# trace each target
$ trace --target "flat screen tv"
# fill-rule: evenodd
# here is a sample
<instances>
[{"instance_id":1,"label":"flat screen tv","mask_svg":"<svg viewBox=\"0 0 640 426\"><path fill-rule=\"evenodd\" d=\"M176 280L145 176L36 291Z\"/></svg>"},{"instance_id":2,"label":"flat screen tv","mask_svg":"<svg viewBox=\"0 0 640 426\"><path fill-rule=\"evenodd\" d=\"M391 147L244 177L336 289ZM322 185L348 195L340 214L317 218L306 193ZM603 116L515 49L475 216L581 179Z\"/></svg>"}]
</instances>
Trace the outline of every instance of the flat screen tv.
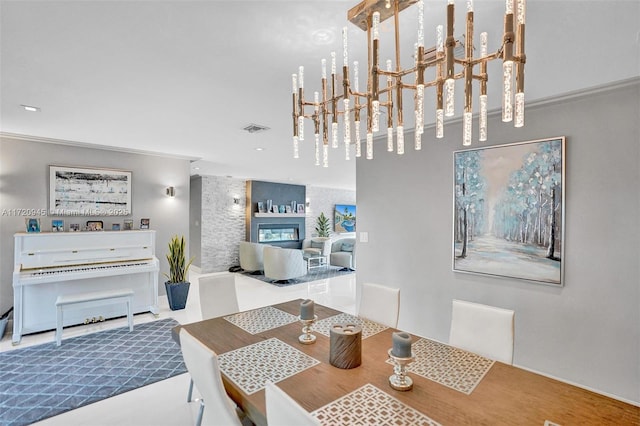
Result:
<instances>
[{"instance_id":1,"label":"flat screen tv","mask_svg":"<svg viewBox=\"0 0 640 426\"><path fill-rule=\"evenodd\" d=\"M338 233L352 232L356 231L356 205L337 204L335 205L334 220L334 231Z\"/></svg>"}]
</instances>

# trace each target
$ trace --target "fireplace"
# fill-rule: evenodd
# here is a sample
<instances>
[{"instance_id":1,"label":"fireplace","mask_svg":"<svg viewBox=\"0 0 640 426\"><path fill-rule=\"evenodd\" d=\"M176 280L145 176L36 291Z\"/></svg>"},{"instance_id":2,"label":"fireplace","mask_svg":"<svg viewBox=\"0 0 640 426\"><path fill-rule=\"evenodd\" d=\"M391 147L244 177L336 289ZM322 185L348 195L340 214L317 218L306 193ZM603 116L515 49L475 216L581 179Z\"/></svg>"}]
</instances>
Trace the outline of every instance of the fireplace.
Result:
<instances>
[{"instance_id":1,"label":"fireplace","mask_svg":"<svg viewBox=\"0 0 640 426\"><path fill-rule=\"evenodd\" d=\"M299 224L284 224L262 223L258 225L258 243L266 243L297 242L299 239Z\"/></svg>"}]
</instances>

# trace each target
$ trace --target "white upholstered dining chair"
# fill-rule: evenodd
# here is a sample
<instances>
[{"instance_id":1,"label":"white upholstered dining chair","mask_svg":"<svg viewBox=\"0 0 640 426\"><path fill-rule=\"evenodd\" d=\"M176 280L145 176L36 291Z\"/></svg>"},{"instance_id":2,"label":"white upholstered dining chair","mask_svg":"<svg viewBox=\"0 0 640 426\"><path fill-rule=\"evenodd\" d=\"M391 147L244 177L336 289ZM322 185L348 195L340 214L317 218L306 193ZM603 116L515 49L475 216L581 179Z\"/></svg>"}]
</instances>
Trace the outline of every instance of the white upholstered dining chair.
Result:
<instances>
[{"instance_id":1,"label":"white upholstered dining chair","mask_svg":"<svg viewBox=\"0 0 640 426\"><path fill-rule=\"evenodd\" d=\"M267 382L265 386L266 408L267 422L269 426L320 426L319 420L315 418L287 394L272 382Z\"/></svg>"},{"instance_id":2,"label":"white upholstered dining chair","mask_svg":"<svg viewBox=\"0 0 640 426\"><path fill-rule=\"evenodd\" d=\"M400 288L387 287L379 284L371 283L362 283L361 296L358 311L358 316L383 324L389 327L396 328L398 322L400 298Z\"/></svg>"},{"instance_id":3,"label":"white upholstered dining chair","mask_svg":"<svg viewBox=\"0 0 640 426\"><path fill-rule=\"evenodd\" d=\"M202 396L200 408L196 422L196 426L205 425L242 425L236 411L236 407L232 400L227 396L222 380L217 357L215 353L191 335L183 327L180 331L180 345L186 367Z\"/></svg>"},{"instance_id":4,"label":"white upholstered dining chair","mask_svg":"<svg viewBox=\"0 0 640 426\"><path fill-rule=\"evenodd\" d=\"M214 275L202 276L199 279L199 289L200 307L203 320L236 313L239 311L235 281L235 274L229 273L223 273Z\"/></svg>"},{"instance_id":5,"label":"white upholstered dining chair","mask_svg":"<svg viewBox=\"0 0 640 426\"><path fill-rule=\"evenodd\" d=\"M232 314L239 312L239 307L235 283L235 274L228 273L214 275L200 276L198 280L200 307L202 318L204 320ZM189 387L187 401L192 402L193 387L194 383L191 379Z\"/></svg>"},{"instance_id":6,"label":"white upholstered dining chair","mask_svg":"<svg viewBox=\"0 0 640 426\"><path fill-rule=\"evenodd\" d=\"M450 329L449 344L456 347L511 365L513 361L514 335L514 311L510 310L471 302L454 299L452 303L452 315Z\"/></svg>"}]
</instances>

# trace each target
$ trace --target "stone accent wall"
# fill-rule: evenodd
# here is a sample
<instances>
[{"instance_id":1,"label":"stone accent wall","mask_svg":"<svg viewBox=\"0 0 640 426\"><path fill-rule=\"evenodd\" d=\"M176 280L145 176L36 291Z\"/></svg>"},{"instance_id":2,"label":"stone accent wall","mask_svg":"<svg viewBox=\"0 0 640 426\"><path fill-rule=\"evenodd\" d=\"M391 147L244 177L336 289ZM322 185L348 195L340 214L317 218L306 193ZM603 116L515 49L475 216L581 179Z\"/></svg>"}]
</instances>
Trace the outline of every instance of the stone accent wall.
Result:
<instances>
[{"instance_id":1,"label":"stone accent wall","mask_svg":"<svg viewBox=\"0 0 640 426\"><path fill-rule=\"evenodd\" d=\"M202 176L201 256L201 273L207 273L225 271L234 265L239 265L238 254L239 242L245 240L245 207L246 203L245 188L245 180L215 176ZM239 204L234 204L234 196L239 197Z\"/></svg>"},{"instance_id":2,"label":"stone accent wall","mask_svg":"<svg viewBox=\"0 0 640 426\"><path fill-rule=\"evenodd\" d=\"M309 201L309 205L306 210L306 236L308 238L318 235L315 230L317 217L323 212L330 222L331 236L332 239L349 236L355 236L354 233L333 234L333 221L335 204L356 204L356 191L330 188L306 186L306 196Z\"/></svg>"}]
</instances>

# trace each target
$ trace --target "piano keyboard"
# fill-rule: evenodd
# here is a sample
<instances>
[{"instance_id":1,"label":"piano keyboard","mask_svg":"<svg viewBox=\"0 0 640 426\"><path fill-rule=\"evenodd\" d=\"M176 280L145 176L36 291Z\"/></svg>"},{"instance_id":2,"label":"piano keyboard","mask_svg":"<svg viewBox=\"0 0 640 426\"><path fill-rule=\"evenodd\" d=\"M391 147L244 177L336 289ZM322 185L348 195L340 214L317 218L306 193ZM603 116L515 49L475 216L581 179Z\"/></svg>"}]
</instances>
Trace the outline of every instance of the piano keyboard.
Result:
<instances>
[{"instance_id":1,"label":"piano keyboard","mask_svg":"<svg viewBox=\"0 0 640 426\"><path fill-rule=\"evenodd\" d=\"M90 272L97 272L109 270L116 268L126 268L149 265L149 262L138 262L136 263L106 264L89 266L73 267L57 269L47 269L41 270L27 274L26 276L33 277L47 276L67 273Z\"/></svg>"}]
</instances>

